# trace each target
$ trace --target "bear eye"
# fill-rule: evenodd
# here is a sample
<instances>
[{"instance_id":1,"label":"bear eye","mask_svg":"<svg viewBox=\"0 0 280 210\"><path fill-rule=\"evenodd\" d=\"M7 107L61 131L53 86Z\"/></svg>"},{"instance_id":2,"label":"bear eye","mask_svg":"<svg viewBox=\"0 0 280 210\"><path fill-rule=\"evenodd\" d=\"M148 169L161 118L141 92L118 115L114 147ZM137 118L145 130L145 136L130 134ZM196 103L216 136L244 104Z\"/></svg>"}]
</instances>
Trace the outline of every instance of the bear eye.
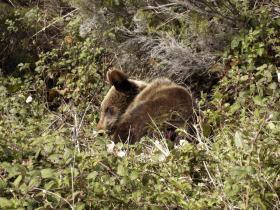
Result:
<instances>
[{"instance_id":1,"label":"bear eye","mask_svg":"<svg viewBox=\"0 0 280 210\"><path fill-rule=\"evenodd\" d=\"M115 114L114 113L114 111L112 107L108 107L105 109L105 113L111 115Z\"/></svg>"}]
</instances>

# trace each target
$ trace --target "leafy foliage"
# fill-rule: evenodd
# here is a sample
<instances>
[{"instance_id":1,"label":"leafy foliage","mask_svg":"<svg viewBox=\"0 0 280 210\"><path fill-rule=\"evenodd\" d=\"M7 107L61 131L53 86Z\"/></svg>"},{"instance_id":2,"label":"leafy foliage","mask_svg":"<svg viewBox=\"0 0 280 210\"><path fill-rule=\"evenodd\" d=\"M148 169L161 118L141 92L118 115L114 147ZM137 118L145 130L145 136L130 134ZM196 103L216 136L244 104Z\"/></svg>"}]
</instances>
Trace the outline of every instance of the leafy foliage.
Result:
<instances>
[{"instance_id":1,"label":"leafy foliage","mask_svg":"<svg viewBox=\"0 0 280 210\"><path fill-rule=\"evenodd\" d=\"M46 0L49 10L31 2L12 1L22 8L14 8L5 4L6 13L1 14L0 31L1 47L13 46L1 56L0 94L0 209L198 209L280 209L279 160L280 111L279 70L279 18L277 12L280 6L273 1L265 4L258 1L147 1L107 1L80 1L80 5L87 6L79 9L89 17L94 10L96 16L86 20L79 15L67 3L59 2L59 6ZM144 137L141 142L134 145L113 144L106 136L98 136L94 128L98 119L98 106L105 91L104 74L108 67L118 64L145 77L165 75L187 84L193 83L193 88L202 85L201 81L208 81L208 75L214 74L219 81L211 81L198 91L201 95L198 105L202 110L195 125L197 144L192 144L182 138L177 146L163 139L151 139ZM29 38L42 29L41 14L52 14L46 20L59 20L44 33L37 33L38 42L33 43L34 38ZM65 18L57 13L61 5L66 5ZM205 47L214 40L220 43ZM183 71L180 75L177 68ZM90 31L88 26L94 26Z\"/></svg>"}]
</instances>

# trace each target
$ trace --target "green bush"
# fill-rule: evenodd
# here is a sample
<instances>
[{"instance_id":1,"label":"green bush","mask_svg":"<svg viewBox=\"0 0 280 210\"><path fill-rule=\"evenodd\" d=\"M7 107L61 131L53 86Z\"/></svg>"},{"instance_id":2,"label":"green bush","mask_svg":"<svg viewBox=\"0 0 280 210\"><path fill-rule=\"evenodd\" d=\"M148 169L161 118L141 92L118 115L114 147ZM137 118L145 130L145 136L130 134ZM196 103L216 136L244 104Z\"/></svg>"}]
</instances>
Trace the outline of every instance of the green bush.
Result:
<instances>
[{"instance_id":1,"label":"green bush","mask_svg":"<svg viewBox=\"0 0 280 210\"><path fill-rule=\"evenodd\" d=\"M36 23L35 18L39 17L38 10L34 9L33 10L21 9L16 10L11 8L2 2L0 5L1 16L0 14L0 35L1 45L0 43L1 54L0 65L3 70L8 73L12 73L14 68L21 62L28 62L30 63L36 61L36 47L34 48L35 45L32 42L30 38L36 31ZM31 16L32 14L33 18L26 18Z\"/></svg>"},{"instance_id":2,"label":"green bush","mask_svg":"<svg viewBox=\"0 0 280 210\"><path fill-rule=\"evenodd\" d=\"M23 63L29 63L31 71L35 66L34 64L38 58L38 54L45 51L48 51L58 45L61 41L64 32L63 29L65 24L69 21L61 15L72 8L59 0L60 1L44 1L40 2L36 1L9 1L6 3L0 3L0 47L1 51L0 58L0 65L3 73L8 74L14 74L18 64Z\"/></svg>"},{"instance_id":3,"label":"green bush","mask_svg":"<svg viewBox=\"0 0 280 210\"><path fill-rule=\"evenodd\" d=\"M271 20L270 10L263 7L253 13L261 24L254 25L249 31L241 33L232 40L230 48L223 56L228 67L225 71L223 76L213 93L213 99L208 103L212 108L205 111L208 122L214 129L213 145L219 152L212 150L215 153L211 157L216 157L219 164L213 171L213 178L219 184L221 192L225 193L225 200L230 201L231 205L237 206L242 209L253 208L257 206L262 209L275 209L279 208L279 188L277 166L280 163L276 157L280 150L278 146L279 142L280 121L279 108L280 103L278 67L279 47L279 19Z\"/></svg>"},{"instance_id":4,"label":"green bush","mask_svg":"<svg viewBox=\"0 0 280 210\"><path fill-rule=\"evenodd\" d=\"M21 58L14 63L15 68L3 68L4 72L13 74L0 74L0 209L251 209L279 209L279 167L280 103L279 78L279 20L275 12L275 3L264 3L248 1L223 1L215 6L207 1L188 1L194 8L188 15L182 1L174 1L175 5L163 12L161 7L147 10L145 1L94 1L95 9L108 8L105 18L112 18L109 25L102 25L104 19L95 19L103 28L92 29L92 34L81 37L82 19L79 15L69 16L67 20L61 22L61 31L53 43L46 43L47 47L31 56L32 60ZM188 33L200 35L197 39L202 40L218 28L211 28L211 24L224 23L221 15L226 14L240 30L233 32L227 27L224 44L225 50L220 60L224 65L218 64L213 67L202 64L206 72L215 71L220 79L215 88L202 93L198 105L202 109L197 124L195 124L197 144L191 144L182 138L177 146L163 139L150 139L145 137L138 143L134 145L113 144L107 136L98 136L95 128L98 117L98 106L107 89L104 82L105 72L114 62L111 45L116 46L123 43L117 31L112 29L112 23L133 29L133 17L136 13L146 29L145 42L158 36L165 50L172 49L166 54L159 54L163 60L149 60L160 69L178 63L180 68L183 55L191 55L197 60L198 51L193 56L189 50ZM0 27L1 47L13 40L25 57L30 47L22 48L20 34L26 25L18 27L29 18L34 22L34 15L23 15L6 19L8 23L0 22L6 27ZM171 45L161 39L163 34L169 34L176 45ZM159 27L163 22L162 17L171 17L176 16L170 23ZM135 12L118 15L116 8ZM12 59L17 57L16 50L6 54ZM231 14L229 8L239 8L239 14ZM43 9L39 8L33 12L40 15ZM8 56L1 56L1 61L7 62ZM14 10L4 10L9 14L15 15ZM35 46L41 49L42 45L37 42ZM192 42L197 50L201 47ZM201 80L207 80L207 76L202 76ZM234 7L229 7L228 3L233 3ZM191 22L184 17L193 18ZM200 20L197 14L203 14ZM203 85L196 79L197 85ZM155 1L150 6L156 7ZM23 36L33 34L36 30ZM215 10L208 10L209 6ZM133 42L138 39L131 38Z\"/></svg>"},{"instance_id":5,"label":"green bush","mask_svg":"<svg viewBox=\"0 0 280 210\"><path fill-rule=\"evenodd\" d=\"M35 70L38 74L39 81L36 85L36 88L41 91L41 94L46 93L47 101L53 105L57 103L56 98L62 98L66 103L70 101L76 105L80 104L79 109L86 105L80 103L94 100L95 104L100 102L97 101L104 86L104 70L98 63L104 52L102 48L97 47L93 38L88 38L81 41L76 39L74 36L68 35L68 39L72 42L68 44L64 42L62 44L63 46L59 49L54 49L39 56L39 60L37 61Z\"/></svg>"}]
</instances>

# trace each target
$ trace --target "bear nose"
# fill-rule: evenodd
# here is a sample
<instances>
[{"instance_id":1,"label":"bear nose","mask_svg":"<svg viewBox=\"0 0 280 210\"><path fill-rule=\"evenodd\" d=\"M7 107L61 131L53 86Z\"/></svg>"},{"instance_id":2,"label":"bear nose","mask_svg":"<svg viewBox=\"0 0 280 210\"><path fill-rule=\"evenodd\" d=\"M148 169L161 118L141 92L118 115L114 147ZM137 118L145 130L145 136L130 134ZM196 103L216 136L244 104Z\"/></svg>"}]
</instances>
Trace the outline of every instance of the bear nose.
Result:
<instances>
[{"instance_id":1,"label":"bear nose","mask_svg":"<svg viewBox=\"0 0 280 210\"><path fill-rule=\"evenodd\" d=\"M97 125L96 128L98 136L104 136L104 135L106 132L104 129L103 121L101 120L100 120Z\"/></svg>"},{"instance_id":2,"label":"bear nose","mask_svg":"<svg viewBox=\"0 0 280 210\"><path fill-rule=\"evenodd\" d=\"M99 130L98 133L99 136L103 137L105 133L105 131L101 130Z\"/></svg>"}]
</instances>

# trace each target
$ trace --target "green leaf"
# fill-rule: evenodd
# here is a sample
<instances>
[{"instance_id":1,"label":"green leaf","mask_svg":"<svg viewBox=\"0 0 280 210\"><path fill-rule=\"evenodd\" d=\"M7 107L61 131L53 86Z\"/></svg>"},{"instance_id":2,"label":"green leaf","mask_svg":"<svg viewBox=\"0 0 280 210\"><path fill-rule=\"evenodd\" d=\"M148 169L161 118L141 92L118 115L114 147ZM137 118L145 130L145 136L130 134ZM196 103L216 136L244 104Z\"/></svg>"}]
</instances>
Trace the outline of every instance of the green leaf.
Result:
<instances>
[{"instance_id":1,"label":"green leaf","mask_svg":"<svg viewBox=\"0 0 280 210\"><path fill-rule=\"evenodd\" d=\"M230 106L230 111L229 109L230 114L234 114L236 111L240 109L241 105L240 104L236 102L235 104L234 102L234 104Z\"/></svg>"},{"instance_id":2,"label":"green leaf","mask_svg":"<svg viewBox=\"0 0 280 210\"><path fill-rule=\"evenodd\" d=\"M7 182L5 182L5 181L0 179L0 191L4 190L7 186Z\"/></svg>"},{"instance_id":3,"label":"green leaf","mask_svg":"<svg viewBox=\"0 0 280 210\"><path fill-rule=\"evenodd\" d=\"M75 205L75 210L81 210L85 209L85 204L80 202L76 204Z\"/></svg>"},{"instance_id":4,"label":"green leaf","mask_svg":"<svg viewBox=\"0 0 280 210\"><path fill-rule=\"evenodd\" d=\"M123 164L119 164L117 168L117 174L121 176L126 176L127 174L127 170L126 166L125 168Z\"/></svg>"},{"instance_id":5,"label":"green leaf","mask_svg":"<svg viewBox=\"0 0 280 210\"><path fill-rule=\"evenodd\" d=\"M47 169L43 169L41 170L41 174L42 178L50 178L54 176L54 170L49 168Z\"/></svg>"},{"instance_id":6,"label":"green leaf","mask_svg":"<svg viewBox=\"0 0 280 210\"><path fill-rule=\"evenodd\" d=\"M4 209L9 207L13 207L13 203L12 200L9 200L3 197L0 197L0 207Z\"/></svg>"},{"instance_id":7,"label":"green leaf","mask_svg":"<svg viewBox=\"0 0 280 210\"><path fill-rule=\"evenodd\" d=\"M15 180L13 183L16 188L18 188L20 183L22 179L22 175L19 175Z\"/></svg>"},{"instance_id":8,"label":"green leaf","mask_svg":"<svg viewBox=\"0 0 280 210\"><path fill-rule=\"evenodd\" d=\"M263 106L263 104L262 97L260 96L255 96L253 99L253 100L256 105Z\"/></svg>"},{"instance_id":9,"label":"green leaf","mask_svg":"<svg viewBox=\"0 0 280 210\"><path fill-rule=\"evenodd\" d=\"M133 192L131 195L131 199L137 202L139 202L140 201L142 197L140 196L142 195L141 191L135 191L137 192Z\"/></svg>"},{"instance_id":10,"label":"green leaf","mask_svg":"<svg viewBox=\"0 0 280 210\"><path fill-rule=\"evenodd\" d=\"M243 140L241 134L241 132L237 131L236 130L234 138L234 142L236 147L241 148L243 147Z\"/></svg>"},{"instance_id":11,"label":"green leaf","mask_svg":"<svg viewBox=\"0 0 280 210\"><path fill-rule=\"evenodd\" d=\"M274 130L276 127L274 123L273 122L269 122L267 125L267 126L270 130Z\"/></svg>"},{"instance_id":12,"label":"green leaf","mask_svg":"<svg viewBox=\"0 0 280 210\"><path fill-rule=\"evenodd\" d=\"M39 177L35 177L31 179L28 186L29 188L38 187L39 186L41 182Z\"/></svg>"},{"instance_id":13,"label":"green leaf","mask_svg":"<svg viewBox=\"0 0 280 210\"><path fill-rule=\"evenodd\" d=\"M234 49L239 46L239 44L241 41L241 37L236 37L232 40L231 45L231 49Z\"/></svg>"},{"instance_id":14,"label":"green leaf","mask_svg":"<svg viewBox=\"0 0 280 210\"><path fill-rule=\"evenodd\" d=\"M236 177L244 177L248 175L251 175L256 173L256 170L251 166L238 166L240 167L236 167L232 169L232 175Z\"/></svg>"},{"instance_id":15,"label":"green leaf","mask_svg":"<svg viewBox=\"0 0 280 210\"><path fill-rule=\"evenodd\" d=\"M240 186L238 184L234 184L226 182L225 187L225 193L230 197L232 197L236 195L240 190Z\"/></svg>"},{"instance_id":16,"label":"green leaf","mask_svg":"<svg viewBox=\"0 0 280 210\"><path fill-rule=\"evenodd\" d=\"M263 204L263 200L258 196L260 195L257 195L253 198L257 204L260 204L257 206L260 206L260 209L265 210L267 209L264 203Z\"/></svg>"},{"instance_id":17,"label":"green leaf","mask_svg":"<svg viewBox=\"0 0 280 210\"><path fill-rule=\"evenodd\" d=\"M113 1L116 6L119 6L120 2L119 4L119 0L115 0Z\"/></svg>"},{"instance_id":18,"label":"green leaf","mask_svg":"<svg viewBox=\"0 0 280 210\"><path fill-rule=\"evenodd\" d=\"M60 161L61 156L58 154L53 154L51 155L47 158L51 161L49 162L55 163L59 163Z\"/></svg>"},{"instance_id":19,"label":"green leaf","mask_svg":"<svg viewBox=\"0 0 280 210\"><path fill-rule=\"evenodd\" d=\"M132 180L136 180L139 176L139 173L137 171L133 170L130 175L130 179Z\"/></svg>"},{"instance_id":20,"label":"green leaf","mask_svg":"<svg viewBox=\"0 0 280 210\"><path fill-rule=\"evenodd\" d=\"M51 181L49 182L44 185L44 189L46 190L50 190L56 183L53 181Z\"/></svg>"},{"instance_id":21,"label":"green leaf","mask_svg":"<svg viewBox=\"0 0 280 210\"><path fill-rule=\"evenodd\" d=\"M257 50L257 54L260 56L262 56L264 52L264 48L258 48Z\"/></svg>"},{"instance_id":22,"label":"green leaf","mask_svg":"<svg viewBox=\"0 0 280 210\"><path fill-rule=\"evenodd\" d=\"M276 90L277 89L277 85L274 81L273 83L270 83L268 87L268 88L272 90Z\"/></svg>"},{"instance_id":23,"label":"green leaf","mask_svg":"<svg viewBox=\"0 0 280 210\"><path fill-rule=\"evenodd\" d=\"M22 184L21 184L19 188L21 192L21 193L26 194L28 191L29 190L27 185L24 183Z\"/></svg>"},{"instance_id":24,"label":"green leaf","mask_svg":"<svg viewBox=\"0 0 280 210\"><path fill-rule=\"evenodd\" d=\"M98 174L98 172L94 171L95 172L91 172L90 175L89 173L86 179L90 179L95 180L95 179Z\"/></svg>"}]
</instances>

